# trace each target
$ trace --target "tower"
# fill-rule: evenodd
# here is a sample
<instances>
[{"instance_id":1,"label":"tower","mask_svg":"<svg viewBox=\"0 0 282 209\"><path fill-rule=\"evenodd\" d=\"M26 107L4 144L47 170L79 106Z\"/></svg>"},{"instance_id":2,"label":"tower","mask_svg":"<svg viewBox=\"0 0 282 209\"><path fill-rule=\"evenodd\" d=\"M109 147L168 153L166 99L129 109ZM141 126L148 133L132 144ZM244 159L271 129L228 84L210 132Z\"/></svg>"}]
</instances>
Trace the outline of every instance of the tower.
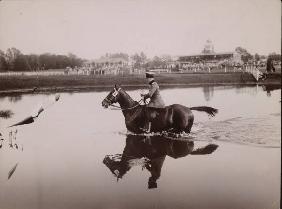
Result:
<instances>
[{"instance_id":1,"label":"tower","mask_svg":"<svg viewBox=\"0 0 282 209\"><path fill-rule=\"evenodd\" d=\"M202 52L204 54L209 54L214 53L214 47L211 41L211 40L208 39L205 44L204 47L204 48Z\"/></svg>"}]
</instances>

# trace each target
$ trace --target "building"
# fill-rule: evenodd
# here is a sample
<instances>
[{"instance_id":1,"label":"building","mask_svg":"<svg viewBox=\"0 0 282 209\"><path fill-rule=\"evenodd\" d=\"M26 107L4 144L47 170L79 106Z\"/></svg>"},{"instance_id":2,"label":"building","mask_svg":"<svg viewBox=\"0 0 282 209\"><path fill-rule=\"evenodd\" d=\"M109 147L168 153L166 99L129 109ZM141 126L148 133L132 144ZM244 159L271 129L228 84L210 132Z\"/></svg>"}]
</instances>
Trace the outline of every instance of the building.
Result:
<instances>
[{"instance_id":1,"label":"building","mask_svg":"<svg viewBox=\"0 0 282 209\"><path fill-rule=\"evenodd\" d=\"M177 62L179 66L180 69L185 69L194 68L195 66L200 67L214 67L224 63L224 64L228 64L232 65L237 64L242 64L241 55L234 50L233 52L223 52L217 53L214 51L214 47L211 41L209 40L208 39L201 53L192 55L179 56Z\"/></svg>"},{"instance_id":2,"label":"building","mask_svg":"<svg viewBox=\"0 0 282 209\"><path fill-rule=\"evenodd\" d=\"M130 64L128 60L121 58L113 58L109 57L105 56L107 57L102 57L98 59L90 61L88 61L84 63L84 67L90 70L91 72L91 74L98 74L102 75L107 74L122 74L129 70L130 68Z\"/></svg>"},{"instance_id":3,"label":"building","mask_svg":"<svg viewBox=\"0 0 282 209\"><path fill-rule=\"evenodd\" d=\"M107 57L104 57L94 60L91 62L94 67L109 67L113 66L118 67L124 67L129 65L129 61L126 60L122 58L113 58Z\"/></svg>"}]
</instances>

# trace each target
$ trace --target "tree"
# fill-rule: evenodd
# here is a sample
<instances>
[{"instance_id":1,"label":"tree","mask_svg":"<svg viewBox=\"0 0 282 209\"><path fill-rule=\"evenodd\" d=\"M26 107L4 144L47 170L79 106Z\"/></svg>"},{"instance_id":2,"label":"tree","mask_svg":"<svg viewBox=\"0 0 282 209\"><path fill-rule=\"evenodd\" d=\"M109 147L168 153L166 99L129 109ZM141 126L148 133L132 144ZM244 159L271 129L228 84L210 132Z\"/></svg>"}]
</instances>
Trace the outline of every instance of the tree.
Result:
<instances>
[{"instance_id":1,"label":"tree","mask_svg":"<svg viewBox=\"0 0 282 209\"><path fill-rule=\"evenodd\" d=\"M255 61L259 61L260 59L259 53L258 55L257 52L254 56Z\"/></svg>"},{"instance_id":2,"label":"tree","mask_svg":"<svg viewBox=\"0 0 282 209\"><path fill-rule=\"evenodd\" d=\"M29 66L25 55L21 54L20 55L19 54L15 60L14 65L14 71L27 71L31 70Z\"/></svg>"},{"instance_id":3,"label":"tree","mask_svg":"<svg viewBox=\"0 0 282 209\"><path fill-rule=\"evenodd\" d=\"M170 65L173 60L173 58L169 55L162 55L161 58L163 62L164 67L166 67Z\"/></svg>"},{"instance_id":4,"label":"tree","mask_svg":"<svg viewBox=\"0 0 282 209\"><path fill-rule=\"evenodd\" d=\"M150 68L159 68L163 66L163 62L161 58L157 56L154 56L154 57L150 63Z\"/></svg>"},{"instance_id":5,"label":"tree","mask_svg":"<svg viewBox=\"0 0 282 209\"><path fill-rule=\"evenodd\" d=\"M21 53L18 49L14 48L8 48L6 52L6 61L8 65L8 70L15 71L15 64L16 60L21 54Z\"/></svg>"},{"instance_id":6,"label":"tree","mask_svg":"<svg viewBox=\"0 0 282 209\"><path fill-rule=\"evenodd\" d=\"M115 54L110 54L109 57L112 58L119 58L123 59L127 61L129 61L129 55L125 53L113 53Z\"/></svg>"},{"instance_id":7,"label":"tree","mask_svg":"<svg viewBox=\"0 0 282 209\"><path fill-rule=\"evenodd\" d=\"M81 66L83 62L82 59L79 58L75 55L71 53L68 54L68 60L69 58L68 63L68 65L73 68L73 67L77 66Z\"/></svg>"},{"instance_id":8,"label":"tree","mask_svg":"<svg viewBox=\"0 0 282 209\"><path fill-rule=\"evenodd\" d=\"M39 55L39 59L38 57L40 65L40 69L49 69L52 65L51 59L50 59L52 55L48 53L43 54Z\"/></svg>"},{"instance_id":9,"label":"tree","mask_svg":"<svg viewBox=\"0 0 282 209\"><path fill-rule=\"evenodd\" d=\"M34 71L36 71L40 69L40 67L39 56L34 54L29 54L31 55L26 55L27 62L29 67L29 70Z\"/></svg>"},{"instance_id":10,"label":"tree","mask_svg":"<svg viewBox=\"0 0 282 209\"><path fill-rule=\"evenodd\" d=\"M83 62L84 61L76 56L76 55L69 53L68 56L64 55L56 55L48 53L43 54L39 55L34 54L26 55L22 54L18 49L14 48L8 48L6 54L2 51L0 49L0 71L35 71L41 69L62 69L68 67L81 66Z\"/></svg>"},{"instance_id":11,"label":"tree","mask_svg":"<svg viewBox=\"0 0 282 209\"><path fill-rule=\"evenodd\" d=\"M276 54L275 52L271 53L270 53L268 57L275 61L281 61L281 55L280 54Z\"/></svg>"},{"instance_id":12,"label":"tree","mask_svg":"<svg viewBox=\"0 0 282 209\"><path fill-rule=\"evenodd\" d=\"M11 71L26 71L31 70L27 60L27 56L22 54L19 49L13 48L8 48L6 53L5 58L7 65L7 69Z\"/></svg>"},{"instance_id":13,"label":"tree","mask_svg":"<svg viewBox=\"0 0 282 209\"><path fill-rule=\"evenodd\" d=\"M0 72L8 71L8 63L6 61L6 57L5 59L6 56L4 52L0 50Z\"/></svg>"},{"instance_id":14,"label":"tree","mask_svg":"<svg viewBox=\"0 0 282 209\"><path fill-rule=\"evenodd\" d=\"M140 55L141 59L141 63L144 64L145 64L145 63L147 59L147 56L143 53L145 52L141 52Z\"/></svg>"},{"instance_id":15,"label":"tree","mask_svg":"<svg viewBox=\"0 0 282 209\"><path fill-rule=\"evenodd\" d=\"M165 63L168 63L174 60L172 58L170 55L162 55L161 58Z\"/></svg>"},{"instance_id":16,"label":"tree","mask_svg":"<svg viewBox=\"0 0 282 209\"><path fill-rule=\"evenodd\" d=\"M251 54L245 49L241 47L237 47L235 50L237 53L241 55L241 58L244 63L246 63L253 58Z\"/></svg>"},{"instance_id":17,"label":"tree","mask_svg":"<svg viewBox=\"0 0 282 209\"><path fill-rule=\"evenodd\" d=\"M147 58L146 59L146 55L142 52L141 51L140 55L137 53L136 53L130 58L133 60L133 64L134 68L138 68L143 67L145 63Z\"/></svg>"},{"instance_id":18,"label":"tree","mask_svg":"<svg viewBox=\"0 0 282 209\"><path fill-rule=\"evenodd\" d=\"M132 58L134 68L139 68L141 65L141 58L136 52L135 54L131 56L131 60Z\"/></svg>"}]
</instances>

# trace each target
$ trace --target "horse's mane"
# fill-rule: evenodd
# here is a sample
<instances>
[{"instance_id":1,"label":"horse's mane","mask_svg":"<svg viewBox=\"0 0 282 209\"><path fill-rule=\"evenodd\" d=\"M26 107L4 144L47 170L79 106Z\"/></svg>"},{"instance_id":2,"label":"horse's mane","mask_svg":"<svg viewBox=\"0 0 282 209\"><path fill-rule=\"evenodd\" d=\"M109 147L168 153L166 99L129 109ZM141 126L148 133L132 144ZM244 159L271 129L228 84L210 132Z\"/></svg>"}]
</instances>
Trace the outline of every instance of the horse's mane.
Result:
<instances>
[{"instance_id":1,"label":"horse's mane","mask_svg":"<svg viewBox=\"0 0 282 209\"><path fill-rule=\"evenodd\" d=\"M131 97L125 90L121 88L120 93L123 94L124 97L128 100L134 105L136 105L138 102L132 99Z\"/></svg>"}]
</instances>

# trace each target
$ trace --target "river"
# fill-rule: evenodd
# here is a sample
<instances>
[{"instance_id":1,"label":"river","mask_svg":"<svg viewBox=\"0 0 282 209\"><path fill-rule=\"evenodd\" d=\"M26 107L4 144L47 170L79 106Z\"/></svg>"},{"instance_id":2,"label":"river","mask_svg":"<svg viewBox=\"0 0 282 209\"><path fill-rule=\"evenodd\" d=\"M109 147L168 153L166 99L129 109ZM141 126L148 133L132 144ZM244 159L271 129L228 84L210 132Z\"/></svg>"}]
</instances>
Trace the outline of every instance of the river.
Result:
<instances>
[{"instance_id":1,"label":"river","mask_svg":"<svg viewBox=\"0 0 282 209\"><path fill-rule=\"evenodd\" d=\"M187 140L174 140L157 136L148 137L129 135L125 127L123 115L120 111L102 108L101 103L109 91L61 93L59 101L45 109L33 123L11 128L7 127L18 122L27 117L43 103L53 98L55 94L29 94L4 96L0 97L0 109L9 109L14 113L11 118L6 119L0 118L0 132L2 136L0 152L0 209L70 209L75 208L86 209L95 208L104 209L157 208L166 209L177 208L208 209L274 209L279 208L280 201L281 145L281 90L258 86L208 86L204 87L176 88L166 88L161 91L163 98L167 105L177 103L189 106L210 106L218 109L220 113L211 118L204 113L193 111L195 118L191 133ZM140 90L128 90L128 94L136 100L140 99Z\"/></svg>"}]
</instances>

